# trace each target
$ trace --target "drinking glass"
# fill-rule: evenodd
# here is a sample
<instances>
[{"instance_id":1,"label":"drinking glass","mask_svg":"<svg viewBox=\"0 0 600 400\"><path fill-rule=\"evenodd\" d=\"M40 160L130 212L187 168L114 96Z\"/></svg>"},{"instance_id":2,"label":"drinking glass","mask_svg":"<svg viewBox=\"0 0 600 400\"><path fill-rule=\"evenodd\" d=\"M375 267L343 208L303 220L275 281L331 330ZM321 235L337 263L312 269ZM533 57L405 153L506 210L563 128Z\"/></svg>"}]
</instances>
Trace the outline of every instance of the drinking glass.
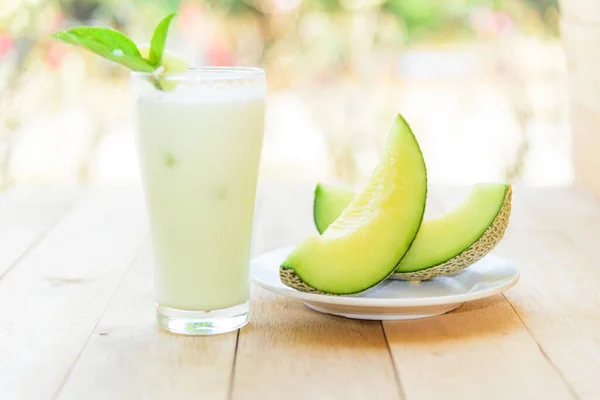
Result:
<instances>
[{"instance_id":1,"label":"drinking glass","mask_svg":"<svg viewBox=\"0 0 600 400\"><path fill-rule=\"evenodd\" d=\"M132 72L132 95L134 104L138 151L154 257L156 313L158 325L169 331L182 334L215 334L235 330L246 324L249 318L249 260L256 189L264 126L265 74L262 69L237 67L211 68L191 69L183 73L164 75L157 84L151 74Z\"/></svg>"}]
</instances>

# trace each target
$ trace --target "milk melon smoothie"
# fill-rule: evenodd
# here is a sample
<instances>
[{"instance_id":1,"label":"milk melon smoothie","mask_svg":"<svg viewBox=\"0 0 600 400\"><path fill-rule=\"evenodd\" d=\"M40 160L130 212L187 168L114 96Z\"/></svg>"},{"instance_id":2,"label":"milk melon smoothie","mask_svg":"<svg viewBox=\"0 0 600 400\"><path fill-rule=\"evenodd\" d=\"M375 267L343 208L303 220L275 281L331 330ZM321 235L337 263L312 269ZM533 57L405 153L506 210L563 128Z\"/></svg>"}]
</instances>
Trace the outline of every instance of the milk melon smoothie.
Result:
<instances>
[{"instance_id":1,"label":"milk melon smoothie","mask_svg":"<svg viewBox=\"0 0 600 400\"><path fill-rule=\"evenodd\" d=\"M143 76L134 74L134 97L141 171L144 184L155 262L155 286L157 303L163 308L203 313L195 316L201 319L204 315L228 316L214 311L238 307L236 313L244 313L243 305L249 300L249 258L256 187L264 124L264 73L258 69L202 69L175 75L172 79L179 81L173 91L156 91Z\"/></svg>"},{"instance_id":2,"label":"milk melon smoothie","mask_svg":"<svg viewBox=\"0 0 600 400\"><path fill-rule=\"evenodd\" d=\"M156 314L158 325L172 332L186 334L213 334L231 331L243 326L248 320L250 238L264 120L265 74L260 68L233 67L189 69L190 62L166 49L168 31L178 13L170 13L157 24L147 45L139 45L122 33L106 27L80 26L56 32L51 36L65 43L79 47L132 71L131 75L139 155L155 259Z\"/></svg>"}]
</instances>

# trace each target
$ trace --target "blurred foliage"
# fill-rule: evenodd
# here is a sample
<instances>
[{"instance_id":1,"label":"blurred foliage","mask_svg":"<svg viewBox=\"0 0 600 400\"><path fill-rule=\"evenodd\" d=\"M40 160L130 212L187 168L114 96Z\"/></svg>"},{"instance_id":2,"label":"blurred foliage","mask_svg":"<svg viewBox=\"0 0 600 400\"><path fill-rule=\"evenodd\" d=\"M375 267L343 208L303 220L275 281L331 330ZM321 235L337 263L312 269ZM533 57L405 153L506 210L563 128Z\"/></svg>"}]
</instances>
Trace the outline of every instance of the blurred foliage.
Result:
<instances>
[{"instance_id":1,"label":"blurred foliage","mask_svg":"<svg viewBox=\"0 0 600 400\"><path fill-rule=\"evenodd\" d=\"M149 40L154 25L168 12L179 10L180 14L170 44L190 57L196 65L261 65L268 71L270 89L293 87L335 92L339 86L391 81L396 72L399 54L409 45L457 42L494 42L518 33L555 37L557 31L558 9L557 0L155 0L151 2L144 0L0 0L0 187L7 184L7 172L11 159L11 146L23 123L32 113L50 109L67 100L72 93L81 93L83 85L120 86L127 75L127 71L50 39L48 33L80 24L111 26L127 33L137 40ZM315 105L314 110L326 132L345 131L350 123L340 124L329 115L329 108ZM352 154L352 148L342 149L335 138L331 147L344 154ZM102 114L101 105L87 107L92 112ZM349 102L345 107L361 108Z\"/></svg>"},{"instance_id":2,"label":"blurred foliage","mask_svg":"<svg viewBox=\"0 0 600 400\"><path fill-rule=\"evenodd\" d=\"M303 0L158 0L150 3L144 0L132 0L124 2L119 0L58 0L62 12L66 17L82 22L88 22L95 18L101 19L110 18L117 24L121 21L132 18L142 9L149 9L161 14L188 5L206 5L213 9L218 9L234 16L249 15L261 18L267 18L272 14L293 12L300 13L318 10L333 13L375 10L393 15L406 30L411 39L417 40L444 31L454 31L458 29L468 34L473 32L469 23L469 14L474 10L485 8L499 12L506 12L521 25L523 23L542 27L550 33L557 33L558 0Z\"/></svg>"}]
</instances>

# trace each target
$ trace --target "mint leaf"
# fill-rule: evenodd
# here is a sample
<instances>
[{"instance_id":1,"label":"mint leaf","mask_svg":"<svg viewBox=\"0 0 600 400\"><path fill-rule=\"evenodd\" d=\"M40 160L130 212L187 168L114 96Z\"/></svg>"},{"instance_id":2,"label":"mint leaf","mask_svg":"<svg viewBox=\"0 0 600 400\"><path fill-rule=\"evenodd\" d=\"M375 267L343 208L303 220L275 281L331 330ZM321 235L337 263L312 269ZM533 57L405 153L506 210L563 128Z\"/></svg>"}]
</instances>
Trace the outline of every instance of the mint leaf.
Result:
<instances>
[{"instance_id":1,"label":"mint leaf","mask_svg":"<svg viewBox=\"0 0 600 400\"><path fill-rule=\"evenodd\" d=\"M156 70L157 66L142 57L135 43L121 33L112 29L96 27L77 27L67 30L58 32L52 35L54 37L67 43L85 48L90 51L104 58L122 65L134 71L147 72L152 72Z\"/></svg>"},{"instance_id":2,"label":"mint leaf","mask_svg":"<svg viewBox=\"0 0 600 400\"><path fill-rule=\"evenodd\" d=\"M149 59L150 63L154 65L161 65L167 36L170 24L173 19L178 13L172 13L163 19L157 26L154 31L153 36L151 40L150 46Z\"/></svg>"},{"instance_id":3,"label":"mint leaf","mask_svg":"<svg viewBox=\"0 0 600 400\"><path fill-rule=\"evenodd\" d=\"M166 82L163 76L166 71L166 66L161 67L166 40L170 24L177 14L173 13L164 18L157 26L152 37L148 57L144 58L136 44L120 32L108 28L90 27L78 27L55 33L51 36L70 44L82 47L104 58L122 65L134 71L152 73L147 77L157 89L165 91L174 90L176 82ZM180 60L171 63L173 71L180 69L184 65L187 69L187 63Z\"/></svg>"}]
</instances>

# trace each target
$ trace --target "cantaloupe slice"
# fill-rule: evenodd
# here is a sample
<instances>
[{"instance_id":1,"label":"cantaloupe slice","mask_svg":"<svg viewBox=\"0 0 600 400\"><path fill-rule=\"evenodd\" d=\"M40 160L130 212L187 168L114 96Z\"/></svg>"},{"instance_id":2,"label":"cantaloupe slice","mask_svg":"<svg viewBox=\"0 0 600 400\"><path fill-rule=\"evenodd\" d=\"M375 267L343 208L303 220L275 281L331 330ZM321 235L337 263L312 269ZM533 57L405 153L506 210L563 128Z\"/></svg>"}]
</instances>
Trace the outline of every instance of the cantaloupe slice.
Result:
<instances>
[{"instance_id":1,"label":"cantaloupe slice","mask_svg":"<svg viewBox=\"0 0 600 400\"><path fill-rule=\"evenodd\" d=\"M405 120L399 114L388 136L384 153L367 186L355 196L337 219L320 235L311 235L298 245L280 267L280 278L283 283L300 291L340 295L359 293L377 284L389 276L410 247L419 229L424 213L427 187L426 166L418 143Z\"/></svg>"},{"instance_id":2,"label":"cantaloupe slice","mask_svg":"<svg viewBox=\"0 0 600 400\"><path fill-rule=\"evenodd\" d=\"M490 252L502 238L507 228L511 209L512 188L509 184L483 183L475 185L470 195L454 210L438 218L424 221L411 247L390 278L405 280L424 280L454 273L471 265ZM335 220L349 204L355 192L352 186L319 184L315 190L314 211L315 223L319 232L323 232L331 222Z\"/></svg>"}]
</instances>

